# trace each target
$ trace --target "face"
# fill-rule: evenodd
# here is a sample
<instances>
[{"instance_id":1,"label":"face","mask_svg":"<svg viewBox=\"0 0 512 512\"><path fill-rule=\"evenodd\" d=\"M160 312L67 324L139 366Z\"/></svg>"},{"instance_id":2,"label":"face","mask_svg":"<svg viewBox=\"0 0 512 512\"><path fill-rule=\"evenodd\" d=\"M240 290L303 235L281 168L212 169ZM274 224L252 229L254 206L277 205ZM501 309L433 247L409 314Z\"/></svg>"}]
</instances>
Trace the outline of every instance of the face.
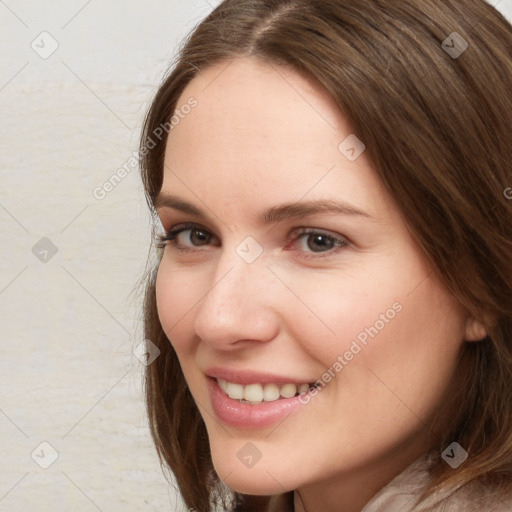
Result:
<instances>
[{"instance_id":1,"label":"face","mask_svg":"<svg viewBox=\"0 0 512 512\"><path fill-rule=\"evenodd\" d=\"M249 494L274 494L334 479L368 468L386 467L391 460L414 460L432 444L425 425L454 392L452 383L465 334L466 312L432 274L392 197L383 187L360 144L332 98L318 83L285 69L247 58L212 66L190 82L178 103L179 121L171 131L166 149L164 179L157 209L165 232L170 232L157 277L157 309L163 327L178 356L185 377L207 427L216 472L231 488Z\"/></svg>"}]
</instances>

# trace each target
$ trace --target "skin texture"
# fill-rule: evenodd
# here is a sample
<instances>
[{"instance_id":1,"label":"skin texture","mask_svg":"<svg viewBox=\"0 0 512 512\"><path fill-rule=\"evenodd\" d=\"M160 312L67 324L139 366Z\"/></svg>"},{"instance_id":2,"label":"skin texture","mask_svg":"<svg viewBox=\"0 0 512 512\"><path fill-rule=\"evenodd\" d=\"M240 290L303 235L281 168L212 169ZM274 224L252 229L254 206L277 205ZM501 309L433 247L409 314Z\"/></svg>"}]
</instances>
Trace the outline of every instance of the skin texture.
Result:
<instances>
[{"instance_id":1,"label":"skin texture","mask_svg":"<svg viewBox=\"0 0 512 512\"><path fill-rule=\"evenodd\" d=\"M206 69L188 85L178 103L178 108L193 96L199 103L171 132L166 150L163 193L175 195L206 212L206 219L163 206L158 212L165 231L183 222L196 222L203 236L185 230L176 238L179 245L193 250L185 253L167 244L156 279L159 319L177 354L189 386L207 426L215 469L228 486L246 494L276 494L295 489L295 510L357 512L383 486L428 449L434 441L429 429L434 413L453 397L458 354L463 343L483 336L481 329L447 290L436 280L389 193L384 188L364 153L352 162L337 148L352 131L334 101L320 85L289 70L245 57ZM359 334L376 323L394 305L399 310L331 380L322 391L279 424L260 430L237 429L220 423L211 406L204 370L213 366L286 375L303 382L314 382L344 354ZM371 217L327 213L265 225L258 220L264 209L284 203L319 199L343 200ZM259 243L263 252L253 263L246 263L236 250L249 235ZM249 440L263 454L257 464L248 469L236 455ZM327 240L300 234L299 228L312 228L349 242L343 247L331 246ZM449 413L440 416L437 432L449 418Z\"/></svg>"}]
</instances>

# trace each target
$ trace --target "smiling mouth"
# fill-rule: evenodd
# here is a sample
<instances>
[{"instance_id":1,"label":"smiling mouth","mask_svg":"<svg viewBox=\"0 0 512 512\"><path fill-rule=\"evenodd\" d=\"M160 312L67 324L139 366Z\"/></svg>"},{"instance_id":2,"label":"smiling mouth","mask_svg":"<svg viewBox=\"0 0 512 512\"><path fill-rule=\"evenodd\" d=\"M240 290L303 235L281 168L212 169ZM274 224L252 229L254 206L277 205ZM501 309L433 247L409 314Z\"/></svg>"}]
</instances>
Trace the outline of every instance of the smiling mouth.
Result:
<instances>
[{"instance_id":1,"label":"smiling mouth","mask_svg":"<svg viewBox=\"0 0 512 512\"><path fill-rule=\"evenodd\" d=\"M271 383L263 384L257 383L244 385L242 384L230 382L220 378L216 378L217 383L224 393L232 399L237 400L252 405L262 405L263 403L292 398L303 393L307 393L315 385L308 383L298 384L291 383L279 384Z\"/></svg>"}]
</instances>

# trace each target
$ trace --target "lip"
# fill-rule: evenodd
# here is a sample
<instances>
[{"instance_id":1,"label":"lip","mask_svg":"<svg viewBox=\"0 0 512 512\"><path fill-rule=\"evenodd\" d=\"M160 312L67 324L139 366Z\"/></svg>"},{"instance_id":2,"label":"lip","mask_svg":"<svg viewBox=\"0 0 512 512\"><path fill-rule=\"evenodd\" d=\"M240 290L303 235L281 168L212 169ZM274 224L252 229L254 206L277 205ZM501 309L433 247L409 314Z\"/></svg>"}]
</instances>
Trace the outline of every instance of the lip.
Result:
<instances>
[{"instance_id":1,"label":"lip","mask_svg":"<svg viewBox=\"0 0 512 512\"><path fill-rule=\"evenodd\" d=\"M292 383L298 385L305 383L313 383L318 379L308 380L299 380L295 378L275 374L251 371L235 370L217 367L213 367L208 369L204 372L208 377L219 378L234 383L245 385L258 383L263 384L275 383L276 384L283 384Z\"/></svg>"},{"instance_id":2,"label":"lip","mask_svg":"<svg viewBox=\"0 0 512 512\"><path fill-rule=\"evenodd\" d=\"M216 379L212 376L207 378L207 382L210 395L210 399L216 416L225 424L242 429L259 429L272 426L283 420L294 411L303 406L298 396L287 399L283 398L272 402L264 402L260 405L251 405L232 399L220 388ZM260 380L254 380L248 383L263 382ZM248 377L245 374L241 378ZM269 380L268 382L278 382ZM242 384L239 379L238 383Z\"/></svg>"}]
</instances>

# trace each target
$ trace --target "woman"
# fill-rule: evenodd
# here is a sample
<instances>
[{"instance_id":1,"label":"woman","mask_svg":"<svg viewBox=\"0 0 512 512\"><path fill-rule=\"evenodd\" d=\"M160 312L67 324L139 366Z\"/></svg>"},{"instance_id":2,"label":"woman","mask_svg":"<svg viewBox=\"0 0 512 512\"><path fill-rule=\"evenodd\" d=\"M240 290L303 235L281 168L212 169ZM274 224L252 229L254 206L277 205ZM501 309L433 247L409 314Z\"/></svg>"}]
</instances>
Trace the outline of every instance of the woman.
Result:
<instances>
[{"instance_id":1,"label":"woman","mask_svg":"<svg viewBox=\"0 0 512 512\"><path fill-rule=\"evenodd\" d=\"M195 510L336 512L512 510L512 203L507 192L512 183L512 96L512 27L485 1L467 0L226 0L199 25L184 46L173 69L157 93L147 117L141 144L142 175L149 206L162 223L158 271L148 277L145 306L145 335L162 353L146 370L147 402L151 430L161 460L173 471L187 506Z\"/></svg>"}]
</instances>

